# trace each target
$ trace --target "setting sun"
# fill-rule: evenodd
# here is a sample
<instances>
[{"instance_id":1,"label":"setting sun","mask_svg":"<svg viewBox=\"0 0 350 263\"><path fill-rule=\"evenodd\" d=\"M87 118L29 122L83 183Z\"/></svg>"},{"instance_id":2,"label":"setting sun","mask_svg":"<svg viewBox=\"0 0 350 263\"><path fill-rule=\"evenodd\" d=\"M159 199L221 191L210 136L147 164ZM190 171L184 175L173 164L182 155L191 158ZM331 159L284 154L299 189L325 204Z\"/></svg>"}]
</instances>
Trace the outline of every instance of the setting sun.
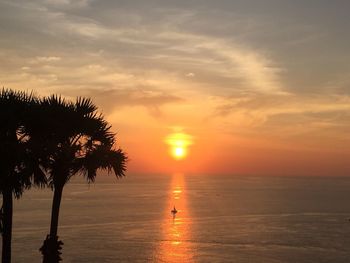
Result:
<instances>
[{"instance_id":1,"label":"setting sun","mask_svg":"<svg viewBox=\"0 0 350 263\"><path fill-rule=\"evenodd\" d=\"M177 159L183 159L186 155L186 150L184 148L180 147L175 147L173 150L173 156Z\"/></svg>"},{"instance_id":2,"label":"setting sun","mask_svg":"<svg viewBox=\"0 0 350 263\"><path fill-rule=\"evenodd\" d=\"M192 136L182 133L173 133L166 138L166 142L170 147L170 153L173 158L177 160L179 160L183 159L187 156L188 152L187 147L192 144Z\"/></svg>"}]
</instances>

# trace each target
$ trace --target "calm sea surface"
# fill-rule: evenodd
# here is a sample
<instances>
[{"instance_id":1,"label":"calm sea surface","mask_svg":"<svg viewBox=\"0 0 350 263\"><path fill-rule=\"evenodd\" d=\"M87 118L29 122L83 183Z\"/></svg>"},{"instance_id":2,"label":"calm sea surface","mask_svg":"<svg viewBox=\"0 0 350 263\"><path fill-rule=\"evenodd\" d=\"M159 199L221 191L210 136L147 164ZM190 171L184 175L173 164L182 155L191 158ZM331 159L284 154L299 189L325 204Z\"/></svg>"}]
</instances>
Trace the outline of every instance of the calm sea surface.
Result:
<instances>
[{"instance_id":1,"label":"calm sea surface","mask_svg":"<svg viewBox=\"0 0 350 263\"><path fill-rule=\"evenodd\" d=\"M112 177L101 176L95 184L89 186L79 179L75 179L65 188L61 206L59 236L64 241L63 262L234 262L267 263L284 262L302 263L307 262L350 262L350 178L265 177L213 176L188 176L181 174L158 176L141 176L131 175L119 181ZM40 262L41 256L38 250L49 229L52 192L48 190L32 190L25 193L21 200L15 202L13 249L13 262ZM170 212L174 205L178 211L174 219Z\"/></svg>"}]
</instances>

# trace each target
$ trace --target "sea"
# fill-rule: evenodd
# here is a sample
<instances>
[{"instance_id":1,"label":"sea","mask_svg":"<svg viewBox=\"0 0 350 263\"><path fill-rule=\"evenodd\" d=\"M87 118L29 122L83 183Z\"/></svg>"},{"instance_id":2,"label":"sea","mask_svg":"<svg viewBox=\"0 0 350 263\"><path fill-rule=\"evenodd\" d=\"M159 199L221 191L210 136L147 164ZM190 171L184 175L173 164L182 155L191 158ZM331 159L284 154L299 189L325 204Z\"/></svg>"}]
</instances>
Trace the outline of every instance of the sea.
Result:
<instances>
[{"instance_id":1,"label":"sea","mask_svg":"<svg viewBox=\"0 0 350 263\"><path fill-rule=\"evenodd\" d=\"M350 177L305 177L271 176L187 175L183 173L156 175L144 175L128 174L125 178L117 179L113 176L100 175L94 184L87 184L81 177L77 177L67 184L64 190L61 206L58 235L64 243L62 253L63 262L177 262L195 262L280 263L288 262L292 263L321 262L327 263L350 262ZM42 258L39 249L49 230L52 197L54 193L49 189L34 189L25 192L21 199L15 201L14 208L13 245L13 262L41 262ZM177 213L171 213L175 206Z\"/></svg>"}]
</instances>

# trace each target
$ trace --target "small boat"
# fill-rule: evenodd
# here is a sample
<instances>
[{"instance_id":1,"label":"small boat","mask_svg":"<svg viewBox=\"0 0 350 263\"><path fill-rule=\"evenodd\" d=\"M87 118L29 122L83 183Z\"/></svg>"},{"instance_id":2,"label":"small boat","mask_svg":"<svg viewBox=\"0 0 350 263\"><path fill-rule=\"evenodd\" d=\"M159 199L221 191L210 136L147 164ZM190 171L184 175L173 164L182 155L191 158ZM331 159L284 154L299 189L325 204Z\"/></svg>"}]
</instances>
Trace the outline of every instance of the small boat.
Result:
<instances>
[{"instance_id":1,"label":"small boat","mask_svg":"<svg viewBox=\"0 0 350 263\"><path fill-rule=\"evenodd\" d=\"M176 210L175 205L172 211L171 209L171 213L175 216L178 211Z\"/></svg>"}]
</instances>

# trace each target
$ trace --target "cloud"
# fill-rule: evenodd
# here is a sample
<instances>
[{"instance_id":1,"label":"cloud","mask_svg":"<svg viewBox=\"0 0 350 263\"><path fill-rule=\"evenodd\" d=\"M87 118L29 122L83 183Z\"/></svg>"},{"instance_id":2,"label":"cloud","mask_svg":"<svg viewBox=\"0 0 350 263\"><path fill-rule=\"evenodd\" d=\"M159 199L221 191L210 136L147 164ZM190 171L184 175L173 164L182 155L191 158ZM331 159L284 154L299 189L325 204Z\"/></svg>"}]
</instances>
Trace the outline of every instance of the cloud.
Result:
<instances>
[{"instance_id":1,"label":"cloud","mask_svg":"<svg viewBox=\"0 0 350 263\"><path fill-rule=\"evenodd\" d=\"M74 90L67 91L62 94L73 97L78 93L82 96L89 97L93 99L99 106L100 104L104 112L108 114L119 108L128 107L133 107L140 106L144 107L149 111L152 116L157 117L161 116L162 114L161 108L168 104L176 104L185 102L185 99L162 91L158 91L144 88L143 89L132 88L134 89L118 89L102 90L98 89Z\"/></svg>"},{"instance_id":2,"label":"cloud","mask_svg":"<svg viewBox=\"0 0 350 263\"><path fill-rule=\"evenodd\" d=\"M349 116L350 110L350 96L331 95L327 96L318 95L304 96L288 94L289 95L256 95L258 94L244 97L216 98L216 107L214 114L216 122L224 123L221 127L227 132L251 134L262 136L268 135L277 138L281 137L286 138L293 136L300 136L309 137L310 141L317 137L332 138L334 141L347 140L350 129L350 120Z\"/></svg>"},{"instance_id":3,"label":"cloud","mask_svg":"<svg viewBox=\"0 0 350 263\"><path fill-rule=\"evenodd\" d=\"M284 69L260 51L250 47L245 43L231 37L227 38L223 37L219 38L186 30L182 27L186 22L195 20L201 14L192 10L187 10L184 14L182 9L161 7L151 13L129 12L123 15L124 21L118 20L113 24L105 19L104 15L110 15L106 7L110 2L103 9L103 5L96 7L98 11L95 15L91 15L85 10L80 10L73 13L65 10L58 10L50 7L50 5L71 5L74 1L51 1L47 2L46 9L40 8L40 2L25 5L15 9L28 9L37 16L27 17L36 24L46 24L45 29L41 28L46 35L53 40L63 44L58 47L59 53L70 54L74 57L75 52L88 52L96 47L102 48L107 56L119 59L118 64L124 64L129 68L137 68L144 71L153 70L162 71L162 75L173 74L175 63L178 71L181 66L185 72L180 75L192 78L187 72L197 72L196 82L200 85L229 87L241 90L254 90L258 92L280 92L283 88L279 76ZM165 22L149 20L147 15L158 17ZM51 56L35 54L43 60L48 60ZM125 21L130 19L134 22L125 25ZM118 14L124 10L115 10ZM162 12L173 15L165 16ZM89 1L78 1L86 4ZM36 28L30 29L35 33ZM217 89L210 89L213 93ZM115 13L113 17L119 17ZM79 46L84 48L80 51Z\"/></svg>"},{"instance_id":4,"label":"cloud","mask_svg":"<svg viewBox=\"0 0 350 263\"><path fill-rule=\"evenodd\" d=\"M38 3L45 5L49 7L60 8L83 8L89 6L89 4L93 1L91 0L39 0Z\"/></svg>"},{"instance_id":5,"label":"cloud","mask_svg":"<svg viewBox=\"0 0 350 263\"><path fill-rule=\"evenodd\" d=\"M43 62L49 62L60 61L61 59L61 57L53 56L40 56L36 58L38 60L36 61Z\"/></svg>"},{"instance_id":6,"label":"cloud","mask_svg":"<svg viewBox=\"0 0 350 263\"><path fill-rule=\"evenodd\" d=\"M278 74L283 70L274 65L272 61L255 51L226 44L213 41L214 42L207 42L199 47L208 48L228 62L226 66L231 70L225 73L228 74L233 74L244 79L248 88L261 92L282 92L282 86L279 80Z\"/></svg>"}]
</instances>

